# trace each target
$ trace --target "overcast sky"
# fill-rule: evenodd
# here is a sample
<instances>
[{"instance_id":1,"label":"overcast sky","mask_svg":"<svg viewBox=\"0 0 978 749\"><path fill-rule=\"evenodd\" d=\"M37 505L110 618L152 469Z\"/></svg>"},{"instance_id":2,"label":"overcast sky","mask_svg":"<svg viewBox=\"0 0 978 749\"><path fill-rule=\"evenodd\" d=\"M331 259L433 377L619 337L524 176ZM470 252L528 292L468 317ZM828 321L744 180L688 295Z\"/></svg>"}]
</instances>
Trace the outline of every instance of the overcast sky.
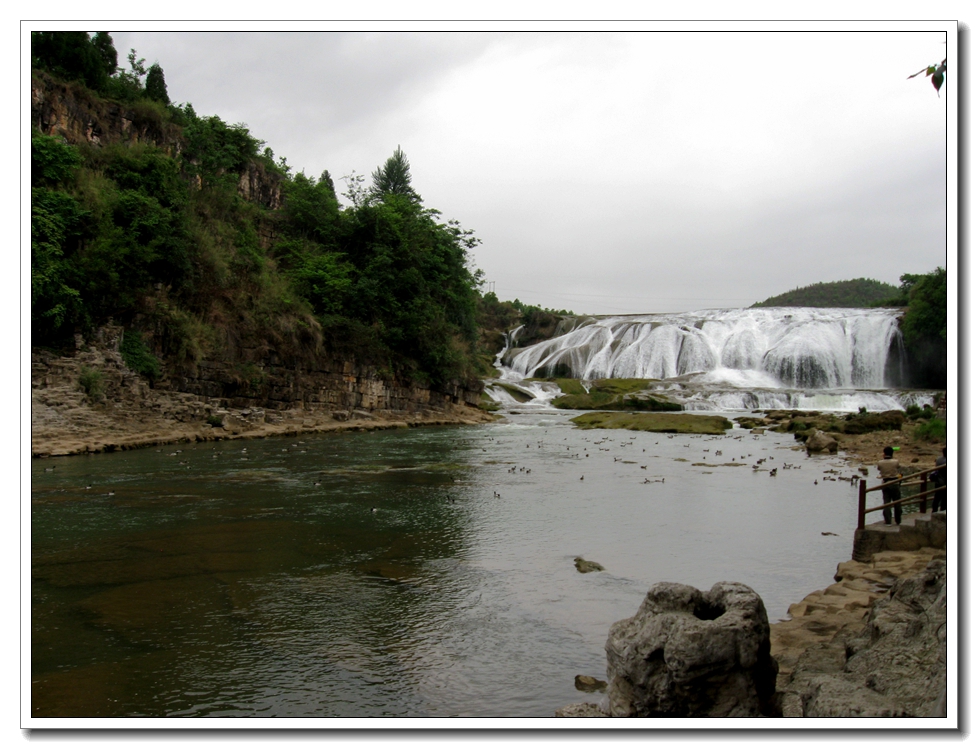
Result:
<instances>
[{"instance_id":1,"label":"overcast sky","mask_svg":"<svg viewBox=\"0 0 978 749\"><path fill-rule=\"evenodd\" d=\"M313 33L122 32L108 24L123 62L129 48L163 68L171 100L192 103L197 113L243 123L295 169L314 177L328 169L341 194L344 174L369 174L400 145L411 163L413 183L426 204L459 221L482 240L472 257L500 298L589 313L648 312L743 306L810 283L866 277L897 284L902 273L923 273L946 264L946 95L938 96L927 80L906 76L946 56L943 32L829 32Z\"/></svg>"}]
</instances>

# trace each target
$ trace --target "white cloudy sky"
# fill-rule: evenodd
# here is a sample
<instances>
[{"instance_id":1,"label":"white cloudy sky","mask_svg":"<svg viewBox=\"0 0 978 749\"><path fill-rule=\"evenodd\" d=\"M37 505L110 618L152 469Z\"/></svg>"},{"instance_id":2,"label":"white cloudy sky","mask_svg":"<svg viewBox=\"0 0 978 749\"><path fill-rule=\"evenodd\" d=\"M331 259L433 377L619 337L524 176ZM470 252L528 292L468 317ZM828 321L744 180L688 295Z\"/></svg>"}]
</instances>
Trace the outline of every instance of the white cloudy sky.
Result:
<instances>
[{"instance_id":1,"label":"white cloudy sky","mask_svg":"<svg viewBox=\"0 0 978 749\"><path fill-rule=\"evenodd\" d=\"M709 32L693 25L688 32L309 32L193 32L123 31L134 26L108 24L122 59L129 48L163 67L171 99L248 127L297 170L316 176L328 168L342 193L344 174L369 174L400 145L411 162L414 185L427 204L475 231L482 242L473 257L500 297L590 313L669 311L746 305L807 283L868 277L896 284L902 273L921 273L946 265L946 94L938 97L928 81L906 76L946 55L945 35L938 31L829 31Z\"/></svg>"}]
</instances>

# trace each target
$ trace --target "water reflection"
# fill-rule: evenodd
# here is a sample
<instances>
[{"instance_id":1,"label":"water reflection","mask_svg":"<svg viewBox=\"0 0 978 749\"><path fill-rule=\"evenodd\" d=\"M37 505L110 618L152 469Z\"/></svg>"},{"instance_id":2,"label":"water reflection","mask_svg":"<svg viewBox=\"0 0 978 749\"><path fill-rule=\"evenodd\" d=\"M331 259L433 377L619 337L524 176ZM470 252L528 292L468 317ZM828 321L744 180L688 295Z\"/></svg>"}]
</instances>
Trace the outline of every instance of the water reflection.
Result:
<instances>
[{"instance_id":1,"label":"water reflection","mask_svg":"<svg viewBox=\"0 0 978 749\"><path fill-rule=\"evenodd\" d=\"M32 712L33 716L213 716L550 715L557 706L581 699L572 687L575 673L603 674L605 638L611 622L633 614L650 584L667 579L708 588L720 578L745 582L761 592L773 620L809 591L828 585L836 563L848 557L854 500L847 483L813 485L812 477L842 464L835 458L805 460L794 452L791 435L753 439L740 430L719 439L573 430L563 416L515 415L509 423L472 427L284 438L34 462L32 481ZM750 472L747 455L805 464L773 478ZM572 566L575 555L599 561L608 572L581 575Z\"/></svg>"}]
</instances>

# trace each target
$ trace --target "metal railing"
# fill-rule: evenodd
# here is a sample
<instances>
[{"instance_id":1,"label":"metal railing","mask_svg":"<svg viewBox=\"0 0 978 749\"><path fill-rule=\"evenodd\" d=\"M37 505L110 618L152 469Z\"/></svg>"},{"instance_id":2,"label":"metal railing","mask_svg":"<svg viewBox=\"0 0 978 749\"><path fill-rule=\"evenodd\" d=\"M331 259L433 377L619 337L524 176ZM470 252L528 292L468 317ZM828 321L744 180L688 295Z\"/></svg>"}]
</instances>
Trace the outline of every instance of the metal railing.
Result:
<instances>
[{"instance_id":1,"label":"metal railing","mask_svg":"<svg viewBox=\"0 0 978 749\"><path fill-rule=\"evenodd\" d=\"M919 500L921 512L926 512L927 501L930 496L942 489L946 490L946 486L940 487L935 482L933 488L927 489L928 482L927 475L937 470L937 467L931 467L895 480L887 482L867 489L865 478L859 481L858 510L858 522L857 529L865 529L865 517L869 513L913 502ZM912 485L916 483L920 488L920 492L904 498L867 509L865 504L868 492L880 491L885 487L897 484L901 485L905 484ZM909 481L920 476L919 481Z\"/></svg>"}]
</instances>

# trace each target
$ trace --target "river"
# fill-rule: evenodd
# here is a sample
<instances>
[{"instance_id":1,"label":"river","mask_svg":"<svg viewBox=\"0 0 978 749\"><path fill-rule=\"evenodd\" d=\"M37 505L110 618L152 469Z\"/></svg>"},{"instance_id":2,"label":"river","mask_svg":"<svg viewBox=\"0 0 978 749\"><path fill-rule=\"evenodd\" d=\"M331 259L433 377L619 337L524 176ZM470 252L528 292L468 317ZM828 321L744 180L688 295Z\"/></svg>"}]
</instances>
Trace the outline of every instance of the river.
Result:
<instances>
[{"instance_id":1,"label":"river","mask_svg":"<svg viewBox=\"0 0 978 749\"><path fill-rule=\"evenodd\" d=\"M721 437L575 429L564 412L510 413L505 421L474 427L446 427L180 445L127 452L32 461L31 485L32 622L31 637L32 717L549 716L563 704L601 698L574 691L575 674L604 677L604 646L610 624L635 613L648 587L659 581L682 582L706 589L722 579L746 583L762 595L771 621L786 616L787 605L831 583L836 564L850 557L857 490L847 482L826 479L853 475L838 456L805 457L790 434L753 435L737 427ZM573 562L579 556L600 563L606 570L581 575ZM762 457L764 471L750 467Z\"/></svg>"}]
</instances>

